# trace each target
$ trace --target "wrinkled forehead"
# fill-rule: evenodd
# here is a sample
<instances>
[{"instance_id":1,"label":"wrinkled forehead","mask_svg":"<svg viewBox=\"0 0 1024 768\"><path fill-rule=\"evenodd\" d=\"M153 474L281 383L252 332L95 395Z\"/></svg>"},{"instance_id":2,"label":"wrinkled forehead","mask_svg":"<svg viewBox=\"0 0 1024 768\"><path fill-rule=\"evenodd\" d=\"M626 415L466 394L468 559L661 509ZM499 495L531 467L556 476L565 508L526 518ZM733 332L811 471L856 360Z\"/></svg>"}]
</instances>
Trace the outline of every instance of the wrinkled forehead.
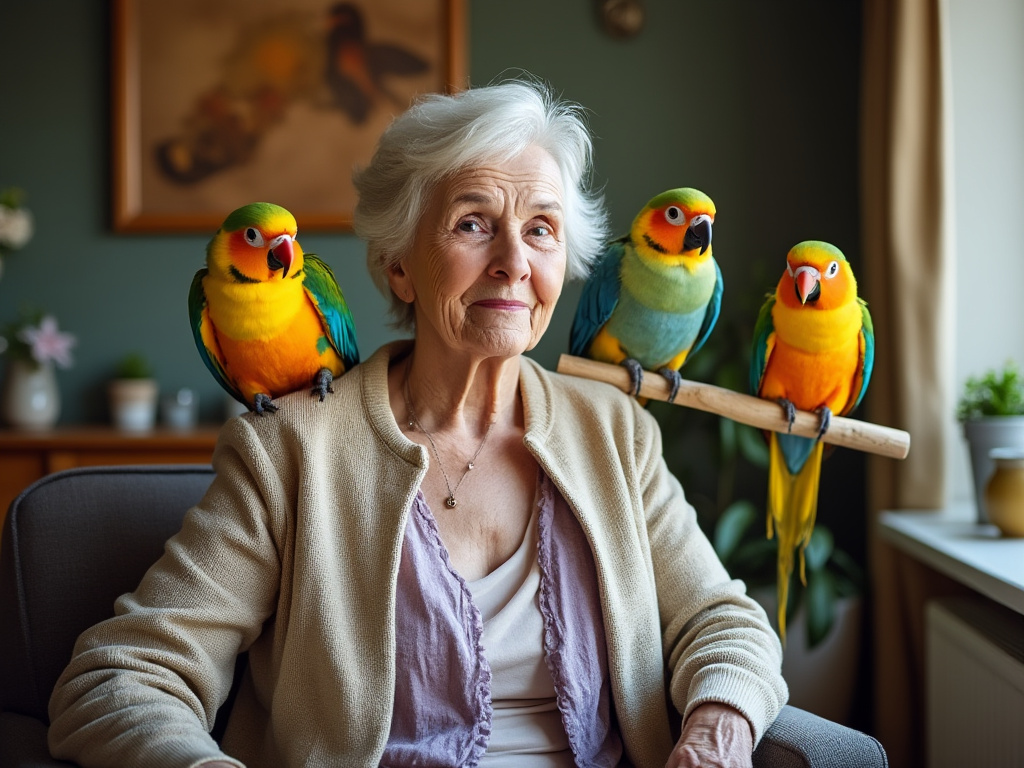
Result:
<instances>
[{"instance_id":1,"label":"wrinkled forehead","mask_svg":"<svg viewBox=\"0 0 1024 768\"><path fill-rule=\"evenodd\" d=\"M561 213L563 206L563 187L560 168L549 153L538 147L532 147L514 158L485 160L463 168L442 179L432 193L429 207L446 210L457 207L486 207L503 209L511 205L514 210L533 210Z\"/></svg>"}]
</instances>

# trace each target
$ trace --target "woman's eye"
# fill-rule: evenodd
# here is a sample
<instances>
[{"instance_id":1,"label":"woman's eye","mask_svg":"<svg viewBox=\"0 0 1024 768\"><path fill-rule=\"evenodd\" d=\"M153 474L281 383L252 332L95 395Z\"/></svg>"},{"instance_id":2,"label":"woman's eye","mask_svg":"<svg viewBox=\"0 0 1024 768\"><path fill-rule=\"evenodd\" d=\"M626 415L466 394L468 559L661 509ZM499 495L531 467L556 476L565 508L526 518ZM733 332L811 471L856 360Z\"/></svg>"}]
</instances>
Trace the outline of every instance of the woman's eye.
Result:
<instances>
[{"instance_id":1,"label":"woman's eye","mask_svg":"<svg viewBox=\"0 0 1024 768\"><path fill-rule=\"evenodd\" d=\"M459 231L472 233L481 231L480 224L474 220L464 220L458 224Z\"/></svg>"},{"instance_id":2,"label":"woman's eye","mask_svg":"<svg viewBox=\"0 0 1024 768\"><path fill-rule=\"evenodd\" d=\"M534 236L541 237L545 237L551 234L551 229L546 225L538 225L530 228L530 233Z\"/></svg>"},{"instance_id":3,"label":"woman's eye","mask_svg":"<svg viewBox=\"0 0 1024 768\"><path fill-rule=\"evenodd\" d=\"M247 243L252 246L259 247L264 245L264 241L261 233L257 229L250 227L245 230L244 235Z\"/></svg>"}]
</instances>

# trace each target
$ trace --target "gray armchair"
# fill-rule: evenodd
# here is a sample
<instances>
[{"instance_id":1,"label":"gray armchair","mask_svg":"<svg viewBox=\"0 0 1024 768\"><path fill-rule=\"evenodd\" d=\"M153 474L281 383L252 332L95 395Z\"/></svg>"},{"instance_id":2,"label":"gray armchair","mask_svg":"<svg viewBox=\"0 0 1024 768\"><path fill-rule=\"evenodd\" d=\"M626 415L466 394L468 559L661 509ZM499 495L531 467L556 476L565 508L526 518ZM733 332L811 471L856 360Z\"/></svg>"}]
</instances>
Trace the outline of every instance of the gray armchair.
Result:
<instances>
[{"instance_id":1,"label":"gray armchair","mask_svg":"<svg viewBox=\"0 0 1024 768\"><path fill-rule=\"evenodd\" d=\"M209 466L134 467L88 467L45 476L19 496L10 506L0 545L0 768L45 768L70 764L50 758L46 743L47 705L52 688L68 660L79 632L111 615L114 598L135 588L145 570L160 556L165 541L179 529L185 511L201 497L214 476ZM876 739L788 705L761 741L754 758L756 768L812 768L888 766L885 752ZM222 726L222 716L214 728L215 737Z\"/></svg>"}]
</instances>

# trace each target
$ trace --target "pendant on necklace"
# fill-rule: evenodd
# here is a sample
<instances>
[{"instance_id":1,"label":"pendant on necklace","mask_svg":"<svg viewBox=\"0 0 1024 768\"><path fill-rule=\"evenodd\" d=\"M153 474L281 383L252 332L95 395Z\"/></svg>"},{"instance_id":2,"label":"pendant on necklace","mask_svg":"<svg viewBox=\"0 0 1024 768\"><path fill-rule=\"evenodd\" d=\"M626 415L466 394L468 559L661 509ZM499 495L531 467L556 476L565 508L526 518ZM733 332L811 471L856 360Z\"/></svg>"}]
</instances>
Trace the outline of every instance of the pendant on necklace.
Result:
<instances>
[{"instance_id":1,"label":"pendant on necklace","mask_svg":"<svg viewBox=\"0 0 1024 768\"><path fill-rule=\"evenodd\" d=\"M448 508L454 508L457 506L457 502L454 496L450 495L446 500L445 503Z\"/></svg>"}]
</instances>

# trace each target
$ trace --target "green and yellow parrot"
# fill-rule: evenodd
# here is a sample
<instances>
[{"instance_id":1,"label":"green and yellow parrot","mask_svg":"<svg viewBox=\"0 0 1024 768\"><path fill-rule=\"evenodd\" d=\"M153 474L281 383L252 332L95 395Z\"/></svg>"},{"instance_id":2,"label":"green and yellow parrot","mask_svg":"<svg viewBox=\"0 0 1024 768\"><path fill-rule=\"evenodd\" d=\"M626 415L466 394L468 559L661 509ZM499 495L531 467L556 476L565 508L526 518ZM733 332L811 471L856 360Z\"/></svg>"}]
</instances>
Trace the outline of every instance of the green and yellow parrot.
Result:
<instances>
[{"instance_id":1,"label":"green and yellow parrot","mask_svg":"<svg viewBox=\"0 0 1024 768\"><path fill-rule=\"evenodd\" d=\"M359 362L353 319L330 267L313 254L304 254L296 238L296 220L285 208L266 202L248 204L230 213L207 247L206 266L195 274L189 294L189 316L197 348L205 364L224 389L255 413L276 412L272 399L312 384L322 403L334 380Z\"/></svg>"},{"instance_id":2,"label":"green and yellow parrot","mask_svg":"<svg viewBox=\"0 0 1024 768\"><path fill-rule=\"evenodd\" d=\"M626 367L630 373L633 395L639 394L644 369L658 371L671 383L670 402L676 397L681 381L679 369L705 342L718 319L724 283L711 247L712 228L716 212L712 199L694 188L679 188L664 192L651 199L634 219L629 234L610 243L584 287L569 337L571 354Z\"/></svg>"},{"instance_id":3,"label":"green and yellow parrot","mask_svg":"<svg viewBox=\"0 0 1024 768\"><path fill-rule=\"evenodd\" d=\"M823 446L820 439L828 429L832 414L847 415L861 402L868 385L873 368L874 340L872 321L865 302L858 298L856 280L842 251L822 241L803 241L788 251L786 270L760 310L755 330L750 375L751 393L782 404L791 427L797 409L818 412L821 420L817 439L771 432L769 438L768 537L778 534L777 582L779 635L785 641L785 616L795 551L800 547L801 580L805 585L804 550L810 540L815 520Z\"/></svg>"}]
</instances>

